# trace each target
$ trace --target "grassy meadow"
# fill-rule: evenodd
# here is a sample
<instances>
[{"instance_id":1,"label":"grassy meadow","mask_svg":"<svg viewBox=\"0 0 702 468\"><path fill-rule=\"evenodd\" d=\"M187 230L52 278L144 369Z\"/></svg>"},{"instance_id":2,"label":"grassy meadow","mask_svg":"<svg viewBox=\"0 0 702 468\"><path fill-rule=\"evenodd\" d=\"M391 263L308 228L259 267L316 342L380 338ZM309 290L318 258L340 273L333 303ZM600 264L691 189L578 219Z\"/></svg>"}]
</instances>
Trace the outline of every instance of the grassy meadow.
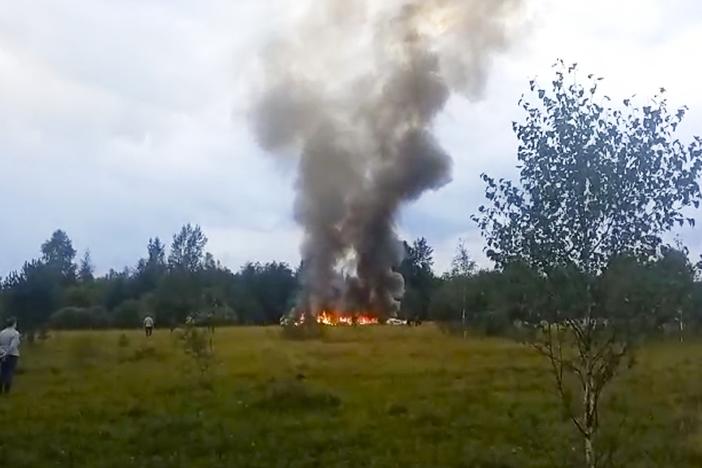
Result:
<instances>
[{"instance_id":1,"label":"grassy meadow","mask_svg":"<svg viewBox=\"0 0 702 468\"><path fill-rule=\"evenodd\" d=\"M501 339L446 337L430 325L415 328L371 327L327 329L324 339L309 341L283 340L278 328L218 328L214 336L215 364L203 377L176 338L167 330L157 330L149 340L140 332L53 332L48 340L24 346L13 395L0 399L0 460L5 467L73 466L78 467L389 467L412 466L516 467L577 466L581 450L573 428L563 417L544 360L523 345ZM600 449L611 452L614 466L702 467L702 429L700 425L702 394L702 343L658 342L637 350L637 363L618 378L605 399Z\"/></svg>"}]
</instances>

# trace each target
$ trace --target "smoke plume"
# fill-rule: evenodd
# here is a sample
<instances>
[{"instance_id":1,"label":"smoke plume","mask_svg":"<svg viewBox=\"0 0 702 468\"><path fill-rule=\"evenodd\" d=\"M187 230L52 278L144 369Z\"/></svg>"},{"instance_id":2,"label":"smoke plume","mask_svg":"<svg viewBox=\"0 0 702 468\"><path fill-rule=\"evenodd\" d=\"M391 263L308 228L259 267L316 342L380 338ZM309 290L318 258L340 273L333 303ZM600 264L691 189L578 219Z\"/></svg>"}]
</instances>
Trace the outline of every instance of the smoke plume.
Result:
<instances>
[{"instance_id":1,"label":"smoke plume","mask_svg":"<svg viewBox=\"0 0 702 468\"><path fill-rule=\"evenodd\" d=\"M299 0L295 18L262 53L263 79L252 114L252 123L262 147L277 155L299 158L294 211L297 222L305 229L301 252L304 264L304 291L297 310L313 314L328 308L350 312L369 311L385 317L395 314L404 289L403 277L395 271L404 254L395 231L395 218L401 204L418 199L424 191L438 189L451 180L451 159L433 136L433 121L454 92L475 100L481 94L492 55L507 45L520 0Z\"/></svg>"}]
</instances>

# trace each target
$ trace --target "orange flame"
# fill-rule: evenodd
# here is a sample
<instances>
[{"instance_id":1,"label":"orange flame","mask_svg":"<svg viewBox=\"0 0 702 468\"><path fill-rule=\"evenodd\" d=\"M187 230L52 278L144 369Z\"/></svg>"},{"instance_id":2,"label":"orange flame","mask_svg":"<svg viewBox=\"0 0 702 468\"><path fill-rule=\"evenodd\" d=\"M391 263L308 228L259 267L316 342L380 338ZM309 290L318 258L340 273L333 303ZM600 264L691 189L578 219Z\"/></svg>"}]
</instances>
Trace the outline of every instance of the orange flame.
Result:
<instances>
[{"instance_id":1,"label":"orange flame","mask_svg":"<svg viewBox=\"0 0 702 468\"><path fill-rule=\"evenodd\" d=\"M379 322L378 318L372 315L365 313L361 313L355 314L323 310L317 317L317 322L321 324L332 326L351 325L371 325L378 324Z\"/></svg>"}]
</instances>

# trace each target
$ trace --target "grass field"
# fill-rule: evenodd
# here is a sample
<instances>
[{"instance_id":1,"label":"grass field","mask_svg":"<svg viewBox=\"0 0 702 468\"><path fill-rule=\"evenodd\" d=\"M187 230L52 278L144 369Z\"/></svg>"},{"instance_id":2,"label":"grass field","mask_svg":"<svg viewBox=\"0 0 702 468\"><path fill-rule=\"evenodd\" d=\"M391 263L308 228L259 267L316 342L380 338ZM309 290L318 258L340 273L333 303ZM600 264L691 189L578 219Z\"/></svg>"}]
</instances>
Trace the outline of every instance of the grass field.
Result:
<instances>
[{"instance_id":1,"label":"grass field","mask_svg":"<svg viewBox=\"0 0 702 468\"><path fill-rule=\"evenodd\" d=\"M0 399L0 464L4 467L80 466L85 467L189 467L208 466L337 467L453 466L512 467L576 466L581 449L553 394L552 382L541 358L522 345L497 339L445 337L429 325L417 328L370 327L329 329L323 340L298 342L281 339L279 328L219 328L215 334L216 363L205 383L170 332L159 330L148 341L139 331L126 332L126 344L120 332L54 332L48 341L25 346L13 395ZM699 425L702 400L702 344L652 343L637 352L637 364L618 379L607 397L601 447L618 446L613 459L618 466L702 467L702 432Z\"/></svg>"}]
</instances>

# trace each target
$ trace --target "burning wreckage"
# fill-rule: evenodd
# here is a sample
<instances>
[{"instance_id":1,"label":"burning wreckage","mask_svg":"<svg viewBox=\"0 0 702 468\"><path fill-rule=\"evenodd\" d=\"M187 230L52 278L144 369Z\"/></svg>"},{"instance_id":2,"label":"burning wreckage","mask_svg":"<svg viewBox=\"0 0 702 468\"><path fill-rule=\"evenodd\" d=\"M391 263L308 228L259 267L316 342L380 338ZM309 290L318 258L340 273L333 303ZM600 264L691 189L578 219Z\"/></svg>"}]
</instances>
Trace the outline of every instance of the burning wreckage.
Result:
<instances>
[{"instance_id":1,"label":"burning wreckage","mask_svg":"<svg viewBox=\"0 0 702 468\"><path fill-rule=\"evenodd\" d=\"M316 321L316 323L329 326L376 325L381 323L377 316L371 314L357 313L357 314L323 310L311 319ZM287 316L282 317L280 322L282 326L293 325L305 325L308 315L292 310Z\"/></svg>"},{"instance_id":2,"label":"burning wreckage","mask_svg":"<svg viewBox=\"0 0 702 468\"><path fill-rule=\"evenodd\" d=\"M396 271L404 255L396 230L396 220L400 207L419 198L426 190L436 190L450 182L452 161L433 134L434 120L454 93L474 101L481 95L492 56L507 45L520 0L330 0L322 1L302 0L294 18L278 29L279 35L262 51L260 88L255 90L250 122L262 147L276 157L297 164L294 216L303 229L302 258L302 292L289 320L298 324L310 319L328 325L383 323L396 316L405 290L403 277Z\"/></svg>"},{"instance_id":3,"label":"burning wreckage","mask_svg":"<svg viewBox=\"0 0 702 468\"><path fill-rule=\"evenodd\" d=\"M412 322L393 317L381 322L376 315L365 313L354 314L352 313L344 313L333 311L325 311L318 314L314 320L319 324L330 326L356 326L377 325L381 324L397 326L400 325L409 325L413 324ZM298 313L293 309L288 315L281 317L280 326L300 326L306 323L306 315ZM414 322L416 326L420 322Z\"/></svg>"}]
</instances>

